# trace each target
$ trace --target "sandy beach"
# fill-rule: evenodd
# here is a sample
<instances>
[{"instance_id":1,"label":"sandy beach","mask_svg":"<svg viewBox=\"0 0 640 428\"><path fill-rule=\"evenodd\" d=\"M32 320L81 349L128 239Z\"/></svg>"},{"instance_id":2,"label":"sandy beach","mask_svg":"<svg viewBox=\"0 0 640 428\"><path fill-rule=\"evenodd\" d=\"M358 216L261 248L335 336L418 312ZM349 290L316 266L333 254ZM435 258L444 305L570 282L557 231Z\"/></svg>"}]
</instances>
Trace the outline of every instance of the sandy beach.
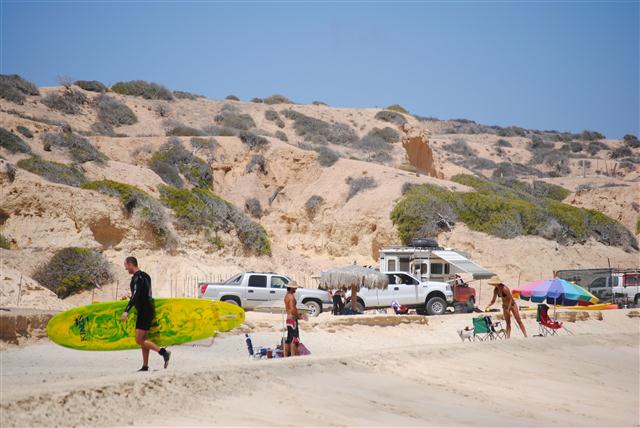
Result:
<instances>
[{"instance_id":1,"label":"sandy beach","mask_svg":"<svg viewBox=\"0 0 640 428\"><path fill-rule=\"evenodd\" d=\"M312 352L311 356L287 359L249 360L242 332L251 332L255 346L273 346L278 338L279 316L248 312L246 324L231 334L216 338L212 346L208 342L172 347L173 359L168 370L161 369L159 357L152 355L150 373L135 373L140 363L139 351L85 352L62 348L45 339L2 351L2 426L117 426L124 425L165 426L462 426L637 426L639 422L640 378L640 318L628 316L629 309L591 313L588 320L566 323L574 334L524 339L517 329L509 341L461 343L456 330L470 324L472 315L450 315L435 317L369 315L336 318L326 314L301 325L303 341ZM530 334L537 334L536 320L529 315L525 322Z\"/></svg>"}]
</instances>

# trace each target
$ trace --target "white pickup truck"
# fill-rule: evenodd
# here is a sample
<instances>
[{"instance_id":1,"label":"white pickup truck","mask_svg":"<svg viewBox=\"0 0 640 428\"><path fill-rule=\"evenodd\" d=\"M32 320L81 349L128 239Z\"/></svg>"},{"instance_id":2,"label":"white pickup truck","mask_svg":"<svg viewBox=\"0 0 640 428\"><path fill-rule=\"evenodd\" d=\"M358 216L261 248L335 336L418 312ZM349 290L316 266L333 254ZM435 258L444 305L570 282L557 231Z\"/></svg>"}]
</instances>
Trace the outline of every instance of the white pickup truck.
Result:
<instances>
[{"instance_id":1,"label":"white pickup truck","mask_svg":"<svg viewBox=\"0 0 640 428\"><path fill-rule=\"evenodd\" d=\"M250 310L261 304L270 301L283 301L290 278L286 276L270 272L243 272L235 275L221 283L211 283L203 282L198 285L199 297L222 301L240 306L246 310ZM330 309L332 305L331 297L327 291L304 288L298 288L295 295L297 301L309 307L310 316L317 316L325 309Z\"/></svg>"},{"instance_id":2,"label":"white pickup truck","mask_svg":"<svg viewBox=\"0 0 640 428\"><path fill-rule=\"evenodd\" d=\"M640 307L640 272L632 272L628 273L623 273L613 274L611 279L613 284L612 291L615 303L627 305L633 304L636 307Z\"/></svg>"},{"instance_id":3,"label":"white pickup truck","mask_svg":"<svg viewBox=\"0 0 640 428\"><path fill-rule=\"evenodd\" d=\"M362 312L366 309L389 308L394 300L408 308L417 309L418 314L440 315L445 313L447 306L453 304L453 292L451 287L447 282L421 281L406 272L386 272L390 284L385 289L371 289L363 288L357 292L358 310ZM347 292L347 302L350 302L350 292Z\"/></svg>"}]
</instances>

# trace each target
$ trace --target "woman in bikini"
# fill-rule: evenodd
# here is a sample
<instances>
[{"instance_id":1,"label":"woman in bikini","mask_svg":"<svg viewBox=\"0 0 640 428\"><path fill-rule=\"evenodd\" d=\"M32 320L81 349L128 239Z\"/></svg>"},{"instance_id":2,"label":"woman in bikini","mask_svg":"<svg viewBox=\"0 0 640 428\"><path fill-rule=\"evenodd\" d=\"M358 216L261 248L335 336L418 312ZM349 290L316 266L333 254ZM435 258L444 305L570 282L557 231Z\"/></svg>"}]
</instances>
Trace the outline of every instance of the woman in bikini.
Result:
<instances>
[{"instance_id":1,"label":"woman in bikini","mask_svg":"<svg viewBox=\"0 0 640 428\"><path fill-rule=\"evenodd\" d=\"M506 323L506 335L509 339L511 331L511 315L513 315L518 325L525 337L528 337L520 316L518 307L508 287L502 283L501 279L497 276L495 276L490 279L488 283L494 287L493 297L490 303L485 310L485 313L496 301L497 297L501 297L504 318Z\"/></svg>"}]
</instances>

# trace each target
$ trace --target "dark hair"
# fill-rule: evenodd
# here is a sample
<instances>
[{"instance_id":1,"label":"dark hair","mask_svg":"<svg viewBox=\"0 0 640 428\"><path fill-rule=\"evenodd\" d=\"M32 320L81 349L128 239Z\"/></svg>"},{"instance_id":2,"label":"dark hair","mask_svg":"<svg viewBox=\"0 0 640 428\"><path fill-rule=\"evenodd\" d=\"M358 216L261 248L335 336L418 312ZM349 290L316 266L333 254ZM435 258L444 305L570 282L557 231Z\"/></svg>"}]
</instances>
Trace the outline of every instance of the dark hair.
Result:
<instances>
[{"instance_id":1,"label":"dark hair","mask_svg":"<svg viewBox=\"0 0 640 428\"><path fill-rule=\"evenodd\" d=\"M125 259L125 263L130 264L136 267L138 266L138 262L136 258L132 256L130 256Z\"/></svg>"}]
</instances>

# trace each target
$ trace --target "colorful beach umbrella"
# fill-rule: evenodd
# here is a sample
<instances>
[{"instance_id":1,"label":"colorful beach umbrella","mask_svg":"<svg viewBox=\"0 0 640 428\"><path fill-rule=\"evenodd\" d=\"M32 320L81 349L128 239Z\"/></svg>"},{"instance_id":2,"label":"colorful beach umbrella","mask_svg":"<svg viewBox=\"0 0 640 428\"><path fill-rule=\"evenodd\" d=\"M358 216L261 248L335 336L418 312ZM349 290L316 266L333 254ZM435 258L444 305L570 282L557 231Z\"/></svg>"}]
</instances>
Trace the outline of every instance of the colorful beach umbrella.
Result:
<instances>
[{"instance_id":1,"label":"colorful beach umbrella","mask_svg":"<svg viewBox=\"0 0 640 428\"><path fill-rule=\"evenodd\" d=\"M555 305L570 306L594 304L598 302L598 298L580 286L559 278L545 279L533 282L522 286L512 292L513 296L525 300L529 300L535 303L541 303L546 302Z\"/></svg>"}]
</instances>

